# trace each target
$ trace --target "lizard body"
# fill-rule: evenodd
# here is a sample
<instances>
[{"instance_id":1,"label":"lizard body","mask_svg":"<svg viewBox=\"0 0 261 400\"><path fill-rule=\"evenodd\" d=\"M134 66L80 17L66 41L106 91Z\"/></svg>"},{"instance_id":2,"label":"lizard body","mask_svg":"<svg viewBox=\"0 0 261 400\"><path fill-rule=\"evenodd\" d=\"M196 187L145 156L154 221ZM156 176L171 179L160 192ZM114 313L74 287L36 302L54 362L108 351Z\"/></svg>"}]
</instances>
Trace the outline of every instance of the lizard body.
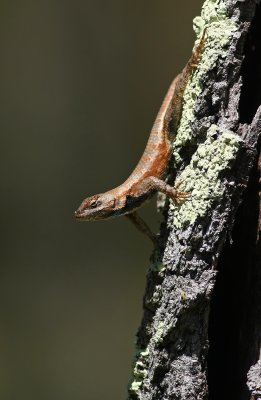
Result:
<instances>
[{"instance_id":1,"label":"lizard body","mask_svg":"<svg viewBox=\"0 0 261 400\"><path fill-rule=\"evenodd\" d=\"M183 192L178 192L177 188L170 186L163 180L168 170L168 166L171 155L172 143L175 137L182 111L183 94L189 79L194 69L196 68L204 46L205 28L199 44L181 73L175 78L171 84L160 109L153 126L146 146L142 156L136 167L126 181L115 188L103 193L86 198L75 212L75 217L79 220L86 220L91 221L105 219L121 215L125 215L129 217L140 230L146 233L153 239L148 227L137 215L136 210L157 191L164 193L174 201L178 201L183 198L187 198L187 194Z\"/></svg>"}]
</instances>

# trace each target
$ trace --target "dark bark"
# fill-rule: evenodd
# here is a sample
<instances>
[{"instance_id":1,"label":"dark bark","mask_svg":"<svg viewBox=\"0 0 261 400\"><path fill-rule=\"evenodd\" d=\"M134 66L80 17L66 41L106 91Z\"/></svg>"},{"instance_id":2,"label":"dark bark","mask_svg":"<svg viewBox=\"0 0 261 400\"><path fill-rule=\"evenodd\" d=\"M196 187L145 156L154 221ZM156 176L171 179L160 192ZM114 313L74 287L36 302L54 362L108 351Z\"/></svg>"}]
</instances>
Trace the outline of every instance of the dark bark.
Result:
<instances>
[{"instance_id":1,"label":"dark bark","mask_svg":"<svg viewBox=\"0 0 261 400\"><path fill-rule=\"evenodd\" d=\"M261 129L260 85L261 81L261 60L260 39L261 15L259 1L249 0L242 1L225 0L221 1L207 1L204 7L217 6L215 11L206 18L206 8L202 18L209 25L206 47L199 70L204 71L192 77L191 92L200 84L200 92L198 96L186 93L182 119L174 146L175 174L184 179L184 189L191 193L191 199L178 206L165 207L164 215L166 220L161 229L161 244L152 256L144 300L144 316L137 335L137 351L134 362L132 382L129 391L129 399L156 400L165 399L215 399L246 400L257 393L260 376L259 352L260 346L260 243L258 234L259 210L258 184L259 178L258 166L259 140ZM191 101L194 118L189 120L185 105ZM190 135L180 140L187 125L191 131ZM249 373L249 386L251 393L247 388L247 371L255 364ZM221 37L215 44L215 34ZM202 19L197 19L196 24L202 23Z\"/></svg>"}]
</instances>

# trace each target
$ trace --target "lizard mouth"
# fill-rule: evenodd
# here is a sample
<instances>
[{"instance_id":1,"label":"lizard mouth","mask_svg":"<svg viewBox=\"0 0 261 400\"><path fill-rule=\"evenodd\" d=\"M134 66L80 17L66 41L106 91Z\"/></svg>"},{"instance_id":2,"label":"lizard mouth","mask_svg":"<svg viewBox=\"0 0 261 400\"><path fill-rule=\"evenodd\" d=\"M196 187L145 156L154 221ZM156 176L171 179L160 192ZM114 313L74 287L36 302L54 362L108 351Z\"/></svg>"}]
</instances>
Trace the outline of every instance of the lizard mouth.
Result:
<instances>
[{"instance_id":1,"label":"lizard mouth","mask_svg":"<svg viewBox=\"0 0 261 400\"><path fill-rule=\"evenodd\" d=\"M97 220L102 219L102 217L93 213L89 213L88 211L82 211L81 209L77 209L74 213L74 217L75 217L77 221L93 221Z\"/></svg>"},{"instance_id":2,"label":"lizard mouth","mask_svg":"<svg viewBox=\"0 0 261 400\"><path fill-rule=\"evenodd\" d=\"M85 216L84 213L82 213L78 208L74 213L74 217L78 220L84 220Z\"/></svg>"}]
</instances>

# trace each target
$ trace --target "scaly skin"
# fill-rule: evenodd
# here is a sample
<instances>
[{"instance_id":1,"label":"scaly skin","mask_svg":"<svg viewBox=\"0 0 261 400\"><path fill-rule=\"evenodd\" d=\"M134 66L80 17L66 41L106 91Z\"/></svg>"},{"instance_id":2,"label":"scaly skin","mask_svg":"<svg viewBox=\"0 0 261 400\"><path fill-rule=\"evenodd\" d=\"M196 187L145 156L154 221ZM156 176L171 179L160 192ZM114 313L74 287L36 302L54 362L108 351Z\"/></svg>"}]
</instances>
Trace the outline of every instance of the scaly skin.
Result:
<instances>
[{"instance_id":1,"label":"scaly skin","mask_svg":"<svg viewBox=\"0 0 261 400\"><path fill-rule=\"evenodd\" d=\"M89 221L105 219L121 215L127 215L141 231L147 233L151 239L154 239L147 226L137 215L135 211L157 191L162 192L169 196L175 202L187 197L187 193L181 192L167 184L163 181L168 169L168 165L171 155L172 143L175 137L182 111L183 94L189 79L195 68L196 68L204 46L206 28L205 27L200 43L183 70L173 81L166 95L153 126L144 152L136 167L126 181L119 186L104 193L95 195L87 198L83 201L75 213L75 217L79 220L85 220Z\"/></svg>"}]
</instances>

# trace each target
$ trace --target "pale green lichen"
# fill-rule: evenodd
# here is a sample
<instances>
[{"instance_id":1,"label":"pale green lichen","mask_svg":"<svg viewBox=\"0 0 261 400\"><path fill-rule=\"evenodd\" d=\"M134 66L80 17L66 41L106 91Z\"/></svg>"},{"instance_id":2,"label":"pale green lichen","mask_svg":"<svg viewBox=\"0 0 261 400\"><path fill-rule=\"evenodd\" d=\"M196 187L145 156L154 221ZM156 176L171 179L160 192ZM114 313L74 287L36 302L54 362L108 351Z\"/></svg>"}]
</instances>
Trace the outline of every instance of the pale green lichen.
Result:
<instances>
[{"instance_id":1,"label":"pale green lichen","mask_svg":"<svg viewBox=\"0 0 261 400\"><path fill-rule=\"evenodd\" d=\"M161 285L156 285L151 299L151 303L154 305L158 303L160 301L162 293L162 289Z\"/></svg>"},{"instance_id":2,"label":"pale green lichen","mask_svg":"<svg viewBox=\"0 0 261 400\"><path fill-rule=\"evenodd\" d=\"M222 133L218 140L214 141L213 134L217 131L217 126L213 126L209 129L205 143L201 144L193 156L190 164L182 173L178 178L178 181L186 182L180 186L180 190L189 192L190 198L181 205L170 205L173 212L173 220L176 227L180 228L189 223L192 224L199 216L203 216L207 211L214 200L218 200L222 195L222 191L219 179L219 172L229 165L230 161L234 159L240 144L240 138L232 132L226 131ZM207 26L206 36L203 53L198 66L186 87L183 98L183 110L176 138L173 144L173 150L175 165L178 166L182 161L180 150L188 143L196 142L196 138L197 132L192 133L192 124L195 119L194 109L196 101L201 92L201 82L206 73L214 67L218 59L226 56L226 48L229 42L230 37L237 28L236 23L227 17L227 7L223 0L206 0L203 6L201 16L194 19L194 28L198 36L198 41L202 35L203 29Z\"/></svg>"},{"instance_id":3,"label":"pale green lichen","mask_svg":"<svg viewBox=\"0 0 261 400\"><path fill-rule=\"evenodd\" d=\"M133 371L133 380L130 385L129 388L130 391L135 392L140 388L143 383L145 378L147 377L146 362L146 358L148 357L149 353L149 349L147 348L145 349L137 349L135 356L135 359Z\"/></svg>"},{"instance_id":4,"label":"pale green lichen","mask_svg":"<svg viewBox=\"0 0 261 400\"><path fill-rule=\"evenodd\" d=\"M147 362L147 358L150 354L149 347L145 349L141 349L137 348L135 353L133 371L133 379L129 386L129 390L132 392L137 392L144 383L148 374L146 367ZM152 338L152 342L155 344L161 343L169 328L163 322L159 322L157 326L156 330Z\"/></svg>"},{"instance_id":5,"label":"pale green lichen","mask_svg":"<svg viewBox=\"0 0 261 400\"><path fill-rule=\"evenodd\" d=\"M152 339L154 342L154 343L158 344L162 342L168 330L168 328L164 322L162 321L160 321L157 326L155 333Z\"/></svg>"},{"instance_id":6,"label":"pale green lichen","mask_svg":"<svg viewBox=\"0 0 261 400\"><path fill-rule=\"evenodd\" d=\"M213 202L222 198L225 188L221 186L219 175L221 171L230 166L230 164L235 158L241 145L242 141L239 136L230 131L224 131L216 138L217 126L212 125L208 131L206 141L198 147L197 151L193 155L190 163L181 174L179 178L182 182L182 189L189 193L190 197L180 205L176 205L172 203L170 207L173 211L173 222L176 227L180 228L187 224L191 224L195 222L197 218L205 215Z\"/></svg>"},{"instance_id":7,"label":"pale green lichen","mask_svg":"<svg viewBox=\"0 0 261 400\"><path fill-rule=\"evenodd\" d=\"M136 381L135 379L131 384L129 390L130 388L130 391L134 392L139 391L137 390L141 387L142 383L142 380Z\"/></svg>"},{"instance_id":8,"label":"pale green lichen","mask_svg":"<svg viewBox=\"0 0 261 400\"><path fill-rule=\"evenodd\" d=\"M234 21L227 17L227 8L225 4L222 0L207 0L203 6L201 16L194 19L194 30L196 31L198 38L196 45L198 44L204 28L207 27L206 36L203 53L198 66L186 87L183 98L183 110L176 138L173 144L173 153L176 167L182 160L179 153L182 147L187 143L193 139L193 133L191 128L192 123L195 119L194 110L195 103L201 92L201 81L208 71L214 67L218 58L226 56L225 48L229 41L229 39L233 32L237 29Z\"/></svg>"},{"instance_id":9,"label":"pale green lichen","mask_svg":"<svg viewBox=\"0 0 261 400\"><path fill-rule=\"evenodd\" d=\"M183 291L181 293L181 300L184 301L187 299L187 293Z\"/></svg>"},{"instance_id":10,"label":"pale green lichen","mask_svg":"<svg viewBox=\"0 0 261 400\"><path fill-rule=\"evenodd\" d=\"M193 21L194 25L203 27L203 25L222 20L226 19L227 15L227 6L223 0L207 0L202 7L201 14L201 16L195 17Z\"/></svg>"},{"instance_id":11,"label":"pale green lichen","mask_svg":"<svg viewBox=\"0 0 261 400\"><path fill-rule=\"evenodd\" d=\"M135 366L134 369L134 376L136 379L140 379L142 380L147 376L147 372L145 368L145 366L141 361L137 361Z\"/></svg>"},{"instance_id":12,"label":"pale green lichen","mask_svg":"<svg viewBox=\"0 0 261 400\"><path fill-rule=\"evenodd\" d=\"M143 357L147 357L149 354L149 349L148 348L142 351L140 351L140 355Z\"/></svg>"}]
</instances>

